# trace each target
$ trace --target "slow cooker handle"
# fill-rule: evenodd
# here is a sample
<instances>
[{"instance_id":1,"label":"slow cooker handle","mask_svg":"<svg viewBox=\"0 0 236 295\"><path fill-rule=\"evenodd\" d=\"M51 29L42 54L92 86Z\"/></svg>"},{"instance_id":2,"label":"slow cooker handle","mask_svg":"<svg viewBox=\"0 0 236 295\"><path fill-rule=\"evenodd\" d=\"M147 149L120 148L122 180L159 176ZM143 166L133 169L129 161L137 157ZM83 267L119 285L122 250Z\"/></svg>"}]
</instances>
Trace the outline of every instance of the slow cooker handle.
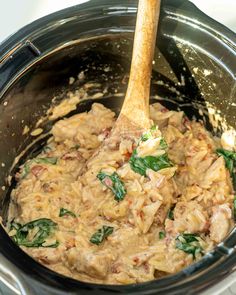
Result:
<instances>
[{"instance_id":1,"label":"slow cooker handle","mask_svg":"<svg viewBox=\"0 0 236 295\"><path fill-rule=\"evenodd\" d=\"M9 81L13 79L19 75L19 72L24 71L27 66L28 65L33 62L36 58L40 56L41 54L40 50L29 40L25 40L24 42L21 42L17 44L5 54L2 56L0 56L0 68L1 72L0 87L0 98L4 92L4 88L8 86Z\"/></svg>"},{"instance_id":2,"label":"slow cooker handle","mask_svg":"<svg viewBox=\"0 0 236 295\"><path fill-rule=\"evenodd\" d=\"M0 282L1 282L9 288L14 294L21 295L32 295L32 293L29 288L29 287L26 282L22 275L16 267L12 264L1 254L0 255Z\"/></svg>"}]
</instances>

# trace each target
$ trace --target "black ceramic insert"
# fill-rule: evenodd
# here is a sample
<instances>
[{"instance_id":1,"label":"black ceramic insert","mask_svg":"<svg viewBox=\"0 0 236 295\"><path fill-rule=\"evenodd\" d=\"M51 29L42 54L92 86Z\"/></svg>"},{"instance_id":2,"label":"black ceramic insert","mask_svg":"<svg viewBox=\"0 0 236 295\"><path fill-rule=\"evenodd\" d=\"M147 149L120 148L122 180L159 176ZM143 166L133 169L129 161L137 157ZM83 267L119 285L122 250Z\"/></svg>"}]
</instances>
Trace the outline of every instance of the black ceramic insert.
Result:
<instances>
[{"instance_id":1,"label":"black ceramic insert","mask_svg":"<svg viewBox=\"0 0 236 295\"><path fill-rule=\"evenodd\" d=\"M32 139L28 134L22 135L25 124L32 128L40 117L44 115L54 96L59 101L65 97L68 90L74 91L87 82L97 82L97 88L90 90L88 99L92 97L95 92L104 91L106 96L98 101L111 108L118 114L123 101L124 95L117 97L117 93L125 94L127 86L127 76L130 66L137 2L133 0L91 0L84 4L60 11L36 21L18 32L0 45L0 131L1 135L0 148L0 162L6 165L0 169L0 188L1 214L5 217L7 212L10 190L15 184L13 179L9 188L5 181L15 157L28 146ZM158 101L170 109L181 109L191 118L202 120L208 129L218 136L223 129L221 123L214 129L209 118L209 108L216 108L226 124L236 127L236 83L235 79L236 67L236 38L234 33L206 16L187 0L163 0L157 42L151 89L151 103ZM180 272L157 280L141 284L121 286L110 286L80 282L55 273L36 262L13 243L1 226L0 228L0 253L16 268L15 275L21 274L32 294L113 294L117 293L132 294L196 294L221 280L231 273L236 264L236 257L234 247L236 240L235 229L225 241L208 254L203 259ZM40 151L45 141L41 140L23 156L20 163L27 157L31 157ZM76 110L67 115L90 110L93 100L89 99L80 103ZM85 80L68 85L69 77L76 77L82 70L85 74ZM47 122L43 126L46 135L54 122ZM10 173L14 175L18 165ZM3 185L6 189L2 190Z\"/></svg>"}]
</instances>

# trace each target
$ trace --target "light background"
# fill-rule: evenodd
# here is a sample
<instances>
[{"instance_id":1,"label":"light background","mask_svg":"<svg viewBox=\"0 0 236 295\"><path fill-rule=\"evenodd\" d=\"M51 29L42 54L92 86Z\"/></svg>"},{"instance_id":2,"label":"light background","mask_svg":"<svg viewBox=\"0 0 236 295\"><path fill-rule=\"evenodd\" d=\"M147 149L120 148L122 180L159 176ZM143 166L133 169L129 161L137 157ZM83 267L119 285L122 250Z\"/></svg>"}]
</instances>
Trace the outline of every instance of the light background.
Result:
<instances>
[{"instance_id":1,"label":"light background","mask_svg":"<svg viewBox=\"0 0 236 295\"><path fill-rule=\"evenodd\" d=\"M48 14L67 7L86 2L88 0L0 0L0 43L9 36L25 25L39 18ZM230 28L232 31L236 32L236 0L192 0L193 3L198 6L201 10L214 19ZM236 293L236 275L234 274L230 277L213 290L211 294L231 295ZM13 294L0 283L0 294L8 295ZM223 292L219 291L226 285L232 285ZM209 292L205 293L209 295Z\"/></svg>"},{"instance_id":2,"label":"light background","mask_svg":"<svg viewBox=\"0 0 236 295\"><path fill-rule=\"evenodd\" d=\"M58 10L74 5L82 3L87 2L87 0L0 0L0 42L4 40L8 36L16 31L23 26L29 23L38 18ZM229 27L232 30L236 32L236 0L192 0L199 8L210 16Z\"/></svg>"}]
</instances>

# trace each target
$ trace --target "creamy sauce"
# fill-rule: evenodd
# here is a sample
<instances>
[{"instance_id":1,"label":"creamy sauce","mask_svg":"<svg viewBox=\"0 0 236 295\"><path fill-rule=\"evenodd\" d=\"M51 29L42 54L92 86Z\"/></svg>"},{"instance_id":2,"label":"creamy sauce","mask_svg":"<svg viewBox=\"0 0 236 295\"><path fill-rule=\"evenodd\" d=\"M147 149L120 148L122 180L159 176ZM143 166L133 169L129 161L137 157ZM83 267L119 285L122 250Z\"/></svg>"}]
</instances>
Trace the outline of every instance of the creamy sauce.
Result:
<instances>
[{"instance_id":1,"label":"creamy sauce","mask_svg":"<svg viewBox=\"0 0 236 295\"><path fill-rule=\"evenodd\" d=\"M169 111L157 103L150 107L150 114L154 125L158 126L145 139L133 142L129 139L123 139L109 152L104 151L97 157L91 158L109 134L115 122L115 114L100 104L94 103L90 112L79 114L59 121L53 126L51 138L43 152L36 158L25 163L21 168L16 189L12 191L9 215L8 233L21 245L21 248L39 262L55 271L82 281L110 284L125 284L143 282L177 272L199 259L227 236L234 224L233 217L233 207L234 193L231 178L223 157L216 153L217 149L222 147L219 140L215 140L206 130L202 124L188 120L182 112ZM41 246L35 247L37 228L28 229L27 239L20 237L19 225L44 218L52 222ZM162 160L159 169L147 166L140 175L140 164L134 169L131 164L131 156L143 159L147 157ZM224 136L221 144L226 149L228 142ZM10 222L14 219L15 225L10 228ZM29 247L29 241L34 241L33 247ZM22 242L27 242L28 248ZM113 187L114 183L120 187Z\"/></svg>"}]
</instances>

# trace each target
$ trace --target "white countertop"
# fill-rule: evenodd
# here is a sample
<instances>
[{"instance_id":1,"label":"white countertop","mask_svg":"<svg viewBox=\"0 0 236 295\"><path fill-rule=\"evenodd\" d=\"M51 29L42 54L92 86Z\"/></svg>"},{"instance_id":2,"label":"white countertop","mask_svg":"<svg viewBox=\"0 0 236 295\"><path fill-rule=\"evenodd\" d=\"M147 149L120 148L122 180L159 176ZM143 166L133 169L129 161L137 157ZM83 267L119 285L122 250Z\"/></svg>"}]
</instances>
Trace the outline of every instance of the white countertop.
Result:
<instances>
[{"instance_id":1,"label":"white countertop","mask_svg":"<svg viewBox=\"0 0 236 295\"><path fill-rule=\"evenodd\" d=\"M86 2L88 0L0 0L1 5L0 14L0 42L12 34L25 25L41 17L61 9L74 5ZM236 0L192 0L192 2L208 15L228 27L233 31L236 32ZM207 292L204 294L214 294L229 295L236 294L236 274L234 274L227 279L213 290L211 292ZM0 284L0 294L9 295L12 293ZM222 289L225 289L225 285L227 289L222 294Z\"/></svg>"}]
</instances>

